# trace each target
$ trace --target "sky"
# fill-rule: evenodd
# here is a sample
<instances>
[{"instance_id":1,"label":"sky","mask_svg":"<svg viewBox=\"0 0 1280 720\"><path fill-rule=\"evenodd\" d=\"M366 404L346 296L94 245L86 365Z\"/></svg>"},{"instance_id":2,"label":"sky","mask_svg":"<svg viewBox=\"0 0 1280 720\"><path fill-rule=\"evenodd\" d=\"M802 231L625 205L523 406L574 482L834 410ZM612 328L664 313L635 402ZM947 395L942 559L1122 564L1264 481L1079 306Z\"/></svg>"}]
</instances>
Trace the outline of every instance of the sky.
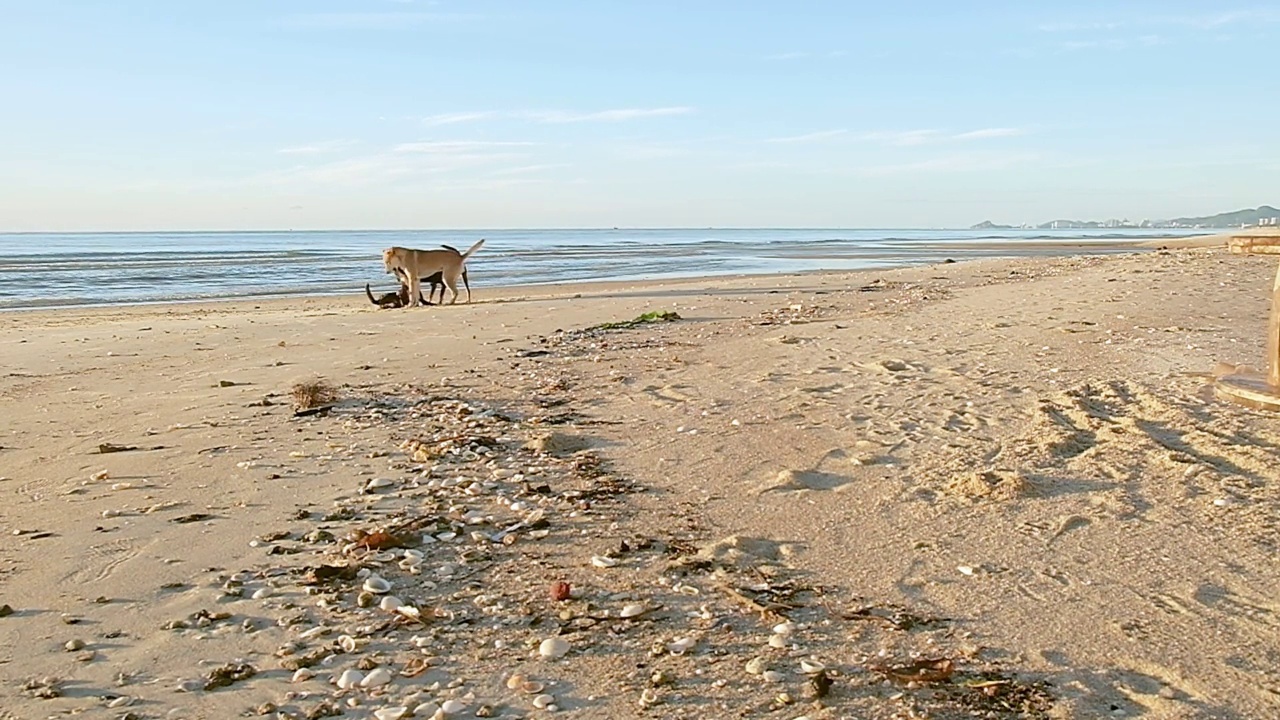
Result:
<instances>
[{"instance_id":1,"label":"sky","mask_svg":"<svg viewBox=\"0 0 1280 720\"><path fill-rule=\"evenodd\" d=\"M1206 214L1280 202L1280 52L1280 2L1053 2L670 0L0 0L0 231L636 227L963 227L984 220L1013 224L1065 218L1142 220Z\"/></svg>"}]
</instances>

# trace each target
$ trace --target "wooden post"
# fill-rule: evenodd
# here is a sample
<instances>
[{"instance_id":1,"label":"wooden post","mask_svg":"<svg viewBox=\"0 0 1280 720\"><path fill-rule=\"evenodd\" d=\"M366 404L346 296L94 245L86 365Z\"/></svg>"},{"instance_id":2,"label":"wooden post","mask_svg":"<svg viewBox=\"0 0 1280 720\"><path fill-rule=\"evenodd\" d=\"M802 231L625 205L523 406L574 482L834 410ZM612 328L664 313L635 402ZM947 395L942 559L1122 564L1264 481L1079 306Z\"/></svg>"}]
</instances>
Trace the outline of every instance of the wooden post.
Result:
<instances>
[{"instance_id":1,"label":"wooden post","mask_svg":"<svg viewBox=\"0 0 1280 720\"><path fill-rule=\"evenodd\" d=\"M1273 286L1273 294L1269 320L1267 353L1268 365L1268 384L1273 387L1280 388L1280 270L1279 268Z\"/></svg>"},{"instance_id":2,"label":"wooden post","mask_svg":"<svg viewBox=\"0 0 1280 720\"><path fill-rule=\"evenodd\" d=\"M1239 368L1234 372L1218 379L1215 385L1215 392L1219 398L1261 410L1280 411L1280 269L1273 283L1271 304L1267 334L1267 369L1265 374ZM1231 237L1228 244L1231 252L1242 254L1280 255L1280 235L1249 235Z\"/></svg>"}]
</instances>

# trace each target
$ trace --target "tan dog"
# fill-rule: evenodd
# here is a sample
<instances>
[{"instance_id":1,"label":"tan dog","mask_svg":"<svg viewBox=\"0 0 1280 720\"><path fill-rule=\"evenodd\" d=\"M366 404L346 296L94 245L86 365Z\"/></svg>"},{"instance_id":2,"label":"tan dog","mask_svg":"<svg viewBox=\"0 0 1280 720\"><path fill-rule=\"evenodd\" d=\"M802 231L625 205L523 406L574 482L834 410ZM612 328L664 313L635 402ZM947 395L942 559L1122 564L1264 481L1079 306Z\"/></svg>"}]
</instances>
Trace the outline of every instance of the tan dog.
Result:
<instances>
[{"instance_id":1,"label":"tan dog","mask_svg":"<svg viewBox=\"0 0 1280 720\"><path fill-rule=\"evenodd\" d=\"M482 239L462 254L447 249L435 250L421 250L399 247L386 248L383 252L384 266L388 273L403 273L408 282L410 307L418 306L420 302L420 286L421 280L439 272L442 280L451 293L450 304L455 304L458 295L457 284L465 269L465 261L486 242Z\"/></svg>"}]
</instances>

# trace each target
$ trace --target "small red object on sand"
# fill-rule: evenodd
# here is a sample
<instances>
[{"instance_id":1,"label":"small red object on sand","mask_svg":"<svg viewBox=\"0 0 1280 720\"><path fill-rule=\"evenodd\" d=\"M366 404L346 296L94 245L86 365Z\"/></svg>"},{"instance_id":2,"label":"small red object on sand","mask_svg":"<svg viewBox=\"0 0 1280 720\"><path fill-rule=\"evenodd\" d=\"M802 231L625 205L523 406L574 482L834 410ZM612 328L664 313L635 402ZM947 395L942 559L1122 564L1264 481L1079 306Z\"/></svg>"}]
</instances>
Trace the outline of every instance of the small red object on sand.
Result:
<instances>
[{"instance_id":1,"label":"small red object on sand","mask_svg":"<svg viewBox=\"0 0 1280 720\"><path fill-rule=\"evenodd\" d=\"M551 596L554 601L563 601L569 599L571 595L571 586L568 582L559 581L552 584L550 591Z\"/></svg>"}]
</instances>

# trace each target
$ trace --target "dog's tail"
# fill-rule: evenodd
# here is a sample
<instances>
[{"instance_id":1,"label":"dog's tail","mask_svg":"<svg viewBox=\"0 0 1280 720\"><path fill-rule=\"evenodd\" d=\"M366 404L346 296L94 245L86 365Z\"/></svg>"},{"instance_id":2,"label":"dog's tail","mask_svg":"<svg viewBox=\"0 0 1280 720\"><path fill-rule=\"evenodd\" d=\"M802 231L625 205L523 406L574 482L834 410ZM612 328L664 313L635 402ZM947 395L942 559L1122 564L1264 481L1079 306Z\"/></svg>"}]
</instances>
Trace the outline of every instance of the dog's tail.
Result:
<instances>
[{"instance_id":1,"label":"dog's tail","mask_svg":"<svg viewBox=\"0 0 1280 720\"><path fill-rule=\"evenodd\" d=\"M472 254L481 248L485 242L485 239L481 239L468 249L466 252L462 253L462 260L464 261L469 258Z\"/></svg>"},{"instance_id":2,"label":"dog's tail","mask_svg":"<svg viewBox=\"0 0 1280 720\"><path fill-rule=\"evenodd\" d=\"M378 305L377 301L374 297L371 292L370 286L367 282L366 287L366 294L371 303Z\"/></svg>"}]
</instances>

